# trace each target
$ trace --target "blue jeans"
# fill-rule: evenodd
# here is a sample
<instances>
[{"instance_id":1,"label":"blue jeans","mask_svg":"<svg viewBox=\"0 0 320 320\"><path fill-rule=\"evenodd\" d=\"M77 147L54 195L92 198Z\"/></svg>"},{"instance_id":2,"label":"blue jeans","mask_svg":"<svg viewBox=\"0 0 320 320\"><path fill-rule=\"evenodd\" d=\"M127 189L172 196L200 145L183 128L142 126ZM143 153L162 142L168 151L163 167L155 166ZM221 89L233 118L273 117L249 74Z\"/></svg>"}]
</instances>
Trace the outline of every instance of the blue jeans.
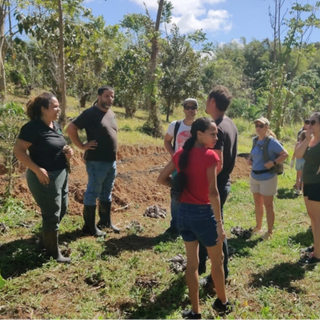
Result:
<instances>
[{"instance_id":1,"label":"blue jeans","mask_svg":"<svg viewBox=\"0 0 320 320\"><path fill-rule=\"evenodd\" d=\"M178 219L179 208L180 202L179 202L173 198L171 198L171 218L170 227L174 229L177 229L177 217Z\"/></svg>"},{"instance_id":2,"label":"blue jeans","mask_svg":"<svg viewBox=\"0 0 320 320\"><path fill-rule=\"evenodd\" d=\"M112 191L116 175L116 161L112 162L94 161L86 161L86 167L88 175L88 183L86 191L84 197L84 205L88 206L92 206L96 205L96 200L98 197L100 201L111 202L112 198Z\"/></svg>"}]
</instances>

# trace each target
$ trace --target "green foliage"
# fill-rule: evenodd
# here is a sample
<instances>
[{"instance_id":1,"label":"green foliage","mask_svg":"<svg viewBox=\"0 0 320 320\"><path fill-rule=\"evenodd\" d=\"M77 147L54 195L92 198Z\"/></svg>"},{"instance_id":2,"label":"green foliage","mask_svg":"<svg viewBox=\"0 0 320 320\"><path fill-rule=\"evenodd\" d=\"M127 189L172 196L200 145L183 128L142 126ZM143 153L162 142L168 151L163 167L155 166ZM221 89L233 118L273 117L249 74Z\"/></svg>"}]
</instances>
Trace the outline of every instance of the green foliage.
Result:
<instances>
[{"instance_id":1,"label":"green foliage","mask_svg":"<svg viewBox=\"0 0 320 320\"><path fill-rule=\"evenodd\" d=\"M1 290L4 286L6 282L2 277L1 275L1 271L0 273L0 288Z\"/></svg>"}]
</instances>

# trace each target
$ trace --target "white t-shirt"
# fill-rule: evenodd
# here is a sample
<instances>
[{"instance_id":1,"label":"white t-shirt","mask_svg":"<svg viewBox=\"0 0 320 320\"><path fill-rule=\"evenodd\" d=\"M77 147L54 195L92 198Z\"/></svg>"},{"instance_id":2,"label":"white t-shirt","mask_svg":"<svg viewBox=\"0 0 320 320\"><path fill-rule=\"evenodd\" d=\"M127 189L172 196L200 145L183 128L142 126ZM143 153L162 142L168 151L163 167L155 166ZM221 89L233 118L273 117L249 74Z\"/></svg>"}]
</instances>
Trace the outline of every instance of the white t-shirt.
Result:
<instances>
[{"instance_id":1,"label":"white t-shirt","mask_svg":"<svg viewBox=\"0 0 320 320\"><path fill-rule=\"evenodd\" d=\"M191 127L184 124L183 120L181 120L180 126L176 136L176 140L175 153L179 148L183 147L184 144L187 139L191 137L191 131L190 133ZM168 134L173 137L174 137L174 131L175 125L177 121L172 121L174 122L171 122L168 128L167 133Z\"/></svg>"}]
</instances>

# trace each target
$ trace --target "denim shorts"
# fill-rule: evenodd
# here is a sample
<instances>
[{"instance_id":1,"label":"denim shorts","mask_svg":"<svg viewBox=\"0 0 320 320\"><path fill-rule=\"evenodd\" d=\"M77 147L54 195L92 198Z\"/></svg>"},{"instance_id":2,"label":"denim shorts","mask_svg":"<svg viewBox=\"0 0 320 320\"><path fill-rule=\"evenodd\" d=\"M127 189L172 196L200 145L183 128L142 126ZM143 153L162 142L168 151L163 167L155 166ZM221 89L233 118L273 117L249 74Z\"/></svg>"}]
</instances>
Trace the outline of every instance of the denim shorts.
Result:
<instances>
[{"instance_id":1,"label":"denim shorts","mask_svg":"<svg viewBox=\"0 0 320 320\"><path fill-rule=\"evenodd\" d=\"M204 246L209 247L217 245L217 232L216 223L211 205L200 205L194 204L180 203L178 216L177 223L178 230L184 241L189 242L199 240Z\"/></svg>"},{"instance_id":2,"label":"denim shorts","mask_svg":"<svg viewBox=\"0 0 320 320\"><path fill-rule=\"evenodd\" d=\"M302 159L296 159L296 163L295 168L297 171L300 170L302 170L305 162L305 159L301 158Z\"/></svg>"}]
</instances>

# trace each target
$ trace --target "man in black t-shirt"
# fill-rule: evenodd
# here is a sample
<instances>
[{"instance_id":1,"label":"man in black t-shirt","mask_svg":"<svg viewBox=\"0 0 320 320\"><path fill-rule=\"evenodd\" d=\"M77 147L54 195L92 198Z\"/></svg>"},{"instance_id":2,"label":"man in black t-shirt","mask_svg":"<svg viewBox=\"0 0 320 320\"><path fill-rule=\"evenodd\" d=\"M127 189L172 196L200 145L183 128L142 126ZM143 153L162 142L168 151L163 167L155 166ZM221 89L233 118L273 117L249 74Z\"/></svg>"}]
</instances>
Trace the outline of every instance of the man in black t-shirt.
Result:
<instances>
[{"instance_id":1,"label":"man in black t-shirt","mask_svg":"<svg viewBox=\"0 0 320 320\"><path fill-rule=\"evenodd\" d=\"M86 110L71 123L67 128L67 132L72 142L79 148L85 151L84 158L86 161L86 167L88 175L88 183L84 198L84 209L83 214L85 223L83 231L92 235L99 236L105 235L95 224L96 199L99 198L99 213L100 219L98 227L103 228L103 227L110 228L119 234L120 230L111 223L111 196L116 174L117 131L117 126L115 114L111 109L114 98L114 88L107 86L98 89L98 97L96 103L90 108ZM84 144L79 140L78 130L85 129L88 142Z\"/></svg>"},{"instance_id":2,"label":"man in black t-shirt","mask_svg":"<svg viewBox=\"0 0 320 320\"><path fill-rule=\"evenodd\" d=\"M218 155L220 159L220 163L221 167L218 167L217 183L220 196L222 219L223 217L223 207L231 188L230 181L230 175L235 165L237 154L238 131L233 121L225 115L225 113L231 102L232 96L228 89L224 86L219 85L214 87L208 96L206 104L206 111L215 121L218 127L218 140L214 148L214 150ZM226 238L223 244L225 278L227 279L229 271L228 268L228 253L227 240ZM199 256L200 260L200 264L204 262L207 254L205 248L200 242ZM206 279L207 280L212 281L210 274Z\"/></svg>"}]
</instances>

